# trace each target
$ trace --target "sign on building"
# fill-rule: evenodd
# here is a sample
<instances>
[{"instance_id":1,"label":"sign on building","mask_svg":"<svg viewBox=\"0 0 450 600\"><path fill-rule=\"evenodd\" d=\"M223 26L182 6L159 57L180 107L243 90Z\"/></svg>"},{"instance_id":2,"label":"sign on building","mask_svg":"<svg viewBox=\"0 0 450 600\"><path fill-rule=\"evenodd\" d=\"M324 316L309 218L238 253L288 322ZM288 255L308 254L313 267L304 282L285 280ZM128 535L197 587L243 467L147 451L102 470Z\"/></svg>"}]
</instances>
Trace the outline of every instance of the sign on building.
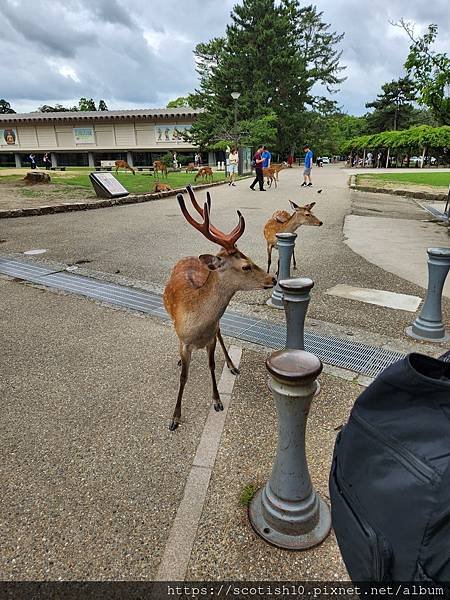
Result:
<instances>
[{"instance_id":1,"label":"sign on building","mask_svg":"<svg viewBox=\"0 0 450 600\"><path fill-rule=\"evenodd\" d=\"M98 172L96 173L90 173L89 177L96 193L98 197L107 198L113 198L127 196L129 193L123 185L109 172Z\"/></svg>"},{"instance_id":2,"label":"sign on building","mask_svg":"<svg viewBox=\"0 0 450 600\"><path fill-rule=\"evenodd\" d=\"M157 143L172 143L187 142L184 138L184 134L191 128L191 125L177 125L155 124L155 138Z\"/></svg>"},{"instance_id":3,"label":"sign on building","mask_svg":"<svg viewBox=\"0 0 450 600\"><path fill-rule=\"evenodd\" d=\"M0 145L4 146L9 145L16 145L17 143L17 132L15 128L6 128L4 129L0 129Z\"/></svg>"},{"instance_id":4,"label":"sign on building","mask_svg":"<svg viewBox=\"0 0 450 600\"><path fill-rule=\"evenodd\" d=\"M93 127L74 127L73 132L75 143L80 144L95 144L95 135Z\"/></svg>"}]
</instances>

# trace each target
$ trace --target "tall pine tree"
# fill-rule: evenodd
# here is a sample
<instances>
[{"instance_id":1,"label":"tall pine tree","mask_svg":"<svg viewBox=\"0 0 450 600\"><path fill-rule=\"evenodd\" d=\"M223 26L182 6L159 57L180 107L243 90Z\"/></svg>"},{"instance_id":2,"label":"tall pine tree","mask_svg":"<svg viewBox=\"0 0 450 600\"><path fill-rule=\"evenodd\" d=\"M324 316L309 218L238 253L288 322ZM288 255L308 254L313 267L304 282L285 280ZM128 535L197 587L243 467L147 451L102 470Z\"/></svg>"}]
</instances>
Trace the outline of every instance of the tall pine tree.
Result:
<instances>
[{"instance_id":1,"label":"tall pine tree","mask_svg":"<svg viewBox=\"0 0 450 600\"><path fill-rule=\"evenodd\" d=\"M260 136L264 134L264 124L269 123L271 129L266 132L270 136L275 121L277 130L276 145L279 151L288 153L300 136L304 138L308 123L307 110L311 108L320 112L332 109L334 104L326 95L318 96L312 93L313 84L320 83L327 94L341 82L339 61L340 55L335 46L343 37L329 30L329 26L323 22L322 15L313 6L301 7L299 0L243 0L242 4L234 6L230 23L223 38L215 38L196 47L195 53L200 81L199 89L191 97L191 102L206 109L192 129L193 136L196 142L207 146L218 139L234 139L234 106L231 94L235 90L241 93L238 103L240 130L244 127L249 132L258 131ZM248 142L263 141L254 139L247 133ZM252 127L252 120L257 124Z\"/></svg>"}]
</instances>

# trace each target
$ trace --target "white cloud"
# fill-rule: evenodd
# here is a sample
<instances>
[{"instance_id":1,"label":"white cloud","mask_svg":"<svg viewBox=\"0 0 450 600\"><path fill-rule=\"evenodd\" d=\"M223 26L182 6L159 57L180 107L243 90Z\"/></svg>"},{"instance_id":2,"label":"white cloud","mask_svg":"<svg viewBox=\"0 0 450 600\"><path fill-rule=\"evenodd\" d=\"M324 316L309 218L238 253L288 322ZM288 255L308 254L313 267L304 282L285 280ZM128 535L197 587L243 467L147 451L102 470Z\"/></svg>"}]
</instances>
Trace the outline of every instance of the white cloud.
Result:
<instances>
[{"instance_id":1,"label":"white cloud","mask_svg":"<svg viewBox=\"0 0 450 600\"><path fill-rule=\"evenodd\" d=\"M3 94L16 110L27 110L45 103L73 104L80 96L98 99L104 98L110 108L143 107L159 107L171 99L188 94L198 85L193 52L196 44L224 34L234 4L240 0L192 0L188 3L170 0L158 3L158 11L149 0L65 0L59 3L52 0L33 0L33 12L28 11L28 0L0 1L0 16L2 20L2 35L0 39L0 80L9 82ZM332 97L350 113L361 114L365 112L364 102L373 100L383 84L402 75L409 44L406 34L389 24L389 20L408 19L417 23L417 32L425 30L429 23L437 23L439 27L439 50L448 52L450 45L450 3L446 0L436 0L426 3L421 0L379 0L375 3L358 0L316 0L318 10L323 12L323 18L337 33L346 32L340 46L343 51L342 64L348 66L345 73L347 80L341 84L341 91ZM43 16L36 22L35 14Z\"/></svg>"}]
</instances>

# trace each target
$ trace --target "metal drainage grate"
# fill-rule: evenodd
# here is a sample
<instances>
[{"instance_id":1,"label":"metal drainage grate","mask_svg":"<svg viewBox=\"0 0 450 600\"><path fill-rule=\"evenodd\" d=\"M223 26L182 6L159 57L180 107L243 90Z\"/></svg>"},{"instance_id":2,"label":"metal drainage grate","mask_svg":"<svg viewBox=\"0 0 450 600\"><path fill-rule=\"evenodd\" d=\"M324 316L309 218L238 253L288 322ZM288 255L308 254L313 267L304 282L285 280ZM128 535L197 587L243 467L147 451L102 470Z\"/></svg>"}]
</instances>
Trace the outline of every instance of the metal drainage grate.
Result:
<instances>
[{"instance_id":1,"label":"metal drainage grate","mask_svg":"<svg viewBox=\"0 0 450 600\"><path fill-rule=\"evenodd\" d=\"M103 282L90 278L69 273L64 270L57 271L35 264L0 256L0 273L53 288L144 313L167 320L169 318L164 308L161 295L146 291L140 291L124 286ZM305 349L317 355L325 363L374 377L384 370L389 365L405 356L405 354L329 336L325 336L305 331ZM226 335L275 349L280 349L284 347L286 336L286 328L284 324L277 324L261 319L256 319L227 310L221 320L221 331Z\"/></svg>"},{"instance_id":2,"label":"metal drainage grate","mask_svg":"<svg viewBox=\"0 0 450 600\"><path fill-rule=\"evenodd\" d=\"M434 216L436 218L442 221L447 221L449 217L446 213L430 205L425 205L421 204L422 208L423 208L428 212Z\"/></svg>"}]
</instances>

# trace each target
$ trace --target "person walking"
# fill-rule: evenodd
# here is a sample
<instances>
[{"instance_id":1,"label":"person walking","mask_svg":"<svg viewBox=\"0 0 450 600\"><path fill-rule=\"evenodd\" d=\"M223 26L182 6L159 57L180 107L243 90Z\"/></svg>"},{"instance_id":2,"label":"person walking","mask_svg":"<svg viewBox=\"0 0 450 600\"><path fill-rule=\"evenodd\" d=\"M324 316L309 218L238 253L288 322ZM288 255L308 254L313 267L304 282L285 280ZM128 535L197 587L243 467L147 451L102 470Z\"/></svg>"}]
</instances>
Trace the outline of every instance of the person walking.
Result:
<instances>
[{"instance_id":1,"label":"person walking","mask_svg":"<svg viewBox=\"0 0 450 600\"><path fill-rule=\"evenodd\" d=\"M253 164L255 171L256 176L250 187L251 190L255 191L255 186L257 182L259 185L259 191L266 191L264 188L263 165L264 159L262 156L262 154L264 147L263 145L260 145L254 155L253 160Z\"/></svg>"},{"instance_id":2,"label":"person walking","mask_svg":"<svg viewBox=\"0 0 450 600\"><path fill-rule=\"evenodd\" d=\"M313 158L313 153L310 148L309 145L305 145L304 148L305 153L303 177L303 182L300 187L312 186L311 175L312 162Z\"/></svg>"},{"instance_id":3,"label":"person walking","mask_svg":"<svg viewBox=\"0 0 450 600\"><path fill-rule=\"evenodd\" d=\"M294 158L292 154L293 153L290 153L287 158L288 167L291 168L292 168L293 162L294 162Z\"/></svg>"},{"instance_id":4,"label":"person walking","mask_svg":"<svg viewBox=\"0 0 450 600\"><path fill-rule=\"evenodd\" d=\"M263 165L263 169L265 168L269 168L271 163L271 154L267 148L266 146L263 146L262 158L264 159Z\"/></svg>"},{"instance_id":5,"label":"person walking","mask_svg":"<svg viewBox=\"0 0 450 600\"><path fill-rule=\"evenodd\" d=\"M30 154L29 157L29 158L31 165L31 169L36 169L36 159L34 154Z\"/></svg>"},{"instance_id":6,"label":"person walking","mask_svg":"<svg viewBox=\"0 0 450 600\"><path fill-rule=\"evenodd\" d=\"M45 153L43 158L43 162L46 170L49 170L51 165L51 161L48 153Z\"/></svg>"},{"instance_id":7,"label":"person walking","mask_svg":"<svg viewBox=\"0 0 450 600\"><path fill-rule=\"evenodd\" d=\"M229 162L228 169L229 181L228 185L235 186L235 181L236 175L238 171L238 163L239 159L237 147L234 147L231 151L229 155Z\"/></svg>"}]
</instances>

